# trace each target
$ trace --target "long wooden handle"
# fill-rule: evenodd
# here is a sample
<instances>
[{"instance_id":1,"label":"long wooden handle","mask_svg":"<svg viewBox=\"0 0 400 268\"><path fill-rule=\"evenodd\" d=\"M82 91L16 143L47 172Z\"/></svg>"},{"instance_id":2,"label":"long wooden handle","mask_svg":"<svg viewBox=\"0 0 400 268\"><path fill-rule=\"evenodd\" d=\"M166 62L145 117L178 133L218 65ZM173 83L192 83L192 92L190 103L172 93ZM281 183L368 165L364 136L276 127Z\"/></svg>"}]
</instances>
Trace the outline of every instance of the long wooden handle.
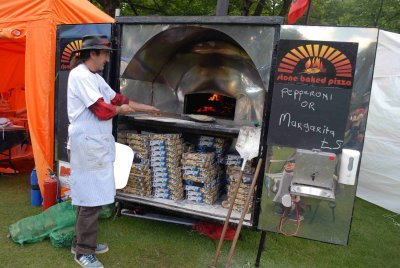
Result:
<instances>
[{"instance_id":1,"label":"long wooden handle","mask_svg":"<svg viewBox=\"0 0 400 268\"><path fill-rule=\"evenodd\" d=\"M172 112L163 112L161 111L157 113L160 115L171 116L175 116L180 117L183 115L178 113Z\"/></svg>"},{"instance_id":2,"label":"long wooden handle","mask_svg":"<svg viewBox=\"0 0 400 268\"><path fill-rule=\"evenodd\" d=\"M181 114L173 112L167 112L157 111L159 112L154 112L154 114L159 115L178 117L181 117L185 115L183 114ZM135 109L135 112L130 113L130 115L134 115L139 112L142 113L149 113L149 111L145 109L142 109L138 108L140 109Z\"/></svg>"},{"instance_id":3,"label":"long wooden handle","mask_svg":"<svg viewBox=\"0 0 400 268\"><path fill-rule=\"evenodd\" d=\"M259 173L261 168L262 160L263 159L259 158L255 173L253 179L250 189L250 191L247 197L245 204L244 209L242 212L235 234L230 250L228 254L226 262L225 267L226 268L230 267L230 263L235 250L235 249L244 219L248 209L250 201L253 196L253 192L256 184Z\"/></svg>"},{"instance_id":4,"label":"long wooden handle","mask_svg":"<svg viewBox=\"0 0 400 268\"><path fill-rule=\"evenodd\" d=\"M222 233L220 238L215 257L211 266L213 268L215 268L218 262L219 257L221 252L222 245L224 240L227 229L229 224L229 220L233 209L234 204L240 185L243 176L244 168L242 168L240 172L239 179L235 186L234 192L230 199L229 200L230 205L229 208L228 213L226 217ZM242 165L245 166L245 163Z\"/></svg>"}]
</instances>

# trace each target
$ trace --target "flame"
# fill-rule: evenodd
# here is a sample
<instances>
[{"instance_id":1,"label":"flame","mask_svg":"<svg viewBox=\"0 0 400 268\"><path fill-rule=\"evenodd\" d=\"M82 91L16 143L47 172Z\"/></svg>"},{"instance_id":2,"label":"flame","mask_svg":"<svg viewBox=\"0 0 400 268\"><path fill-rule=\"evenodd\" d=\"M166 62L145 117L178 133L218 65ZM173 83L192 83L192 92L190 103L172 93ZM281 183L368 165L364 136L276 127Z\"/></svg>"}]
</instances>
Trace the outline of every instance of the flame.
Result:
<instances>
[{"instance_id":1,"label":"flame","mask_svg":"<svg viewBox=\"0 0 400 268\"><path fill-rule=\"evenodd\" d=\"M207 100L212 101L220 101L221 100L221 96L217 94L214 94Z\"/></svg>"},{"instance_id":2,"label":"flame","mask_svg":"<svg viewBox=\"0 0 400 268\"><path fill-rule=\"evenodd\" d=\"M202 112L216 112L216 109L213 107L209 106L205 106L203 107L198 109L195 111L199 113Z\"/></svg>"},{"instance_id":3,"label":"flame","mask_svg":"<svg viewBox=\"0 0 400 268\"><path fill-rule=\"evenodd\" d=\"M324 65L319 57L314 57L313 59L309 58L305 64L305 70L304 72L308 74L314 74L322 72L326 72L326 69Z\"/></svg>"}]
</instances>

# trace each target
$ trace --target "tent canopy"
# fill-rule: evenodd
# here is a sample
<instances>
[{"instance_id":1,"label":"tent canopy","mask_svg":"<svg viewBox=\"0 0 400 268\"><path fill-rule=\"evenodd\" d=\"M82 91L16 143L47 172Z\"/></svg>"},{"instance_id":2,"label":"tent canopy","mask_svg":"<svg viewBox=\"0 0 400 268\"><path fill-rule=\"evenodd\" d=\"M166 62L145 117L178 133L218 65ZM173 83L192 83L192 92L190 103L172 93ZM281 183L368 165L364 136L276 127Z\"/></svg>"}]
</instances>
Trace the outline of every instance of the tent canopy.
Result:
<instances>
[{"instance_id":1,"label":"tent canopy","mask_svg":"<svg viewBox=\"0 0 400 268\"><path fill-rule=\"evenodd\" d=\"M2 62L0 66L0 93L5 94L12 90L18 90L25 93L10 101L14 109L26 107L36 168L41 189L43 189L43 184L48 168L52 169L54 161L54 99L55 77L56 35L56 24L104 23L113 23L113 19L86 0L0 0L0 58Z\"/></svg>"},{"instance_id":2,"label":"tent canopy","mask_svg":"<svg viewBox=\"0 0 400 268\"><path fill-rule=\"evenodd\" d=\"M399 118L400 110L400 53L398 49L400 46L400 34L380 30L379 35L370 102L366 132L357 190L357 196L394 212L400 213L400 178L398 174L398 164L400 161L400 134L398 130L400 122Z\"/></svg>"}]
</instances>

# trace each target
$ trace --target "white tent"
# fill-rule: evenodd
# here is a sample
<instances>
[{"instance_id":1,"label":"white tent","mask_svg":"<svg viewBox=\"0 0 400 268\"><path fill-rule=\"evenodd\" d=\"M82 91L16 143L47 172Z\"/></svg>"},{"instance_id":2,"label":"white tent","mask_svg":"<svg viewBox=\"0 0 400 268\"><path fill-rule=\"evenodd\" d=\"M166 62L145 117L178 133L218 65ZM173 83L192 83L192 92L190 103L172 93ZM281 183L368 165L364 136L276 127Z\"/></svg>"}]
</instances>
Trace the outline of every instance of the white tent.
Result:
<instances>
[{"instance_id":1,"label":"white tent","mask_svg":"<svg viewBox=\"0 0 400 268\"><path fill-rule=\"evenodd\" d=\"M369 108L367 125L357 190L357 196L384 208L400 214L400 101L400 34L379 30L379 34L373 81Z\"/></svg>"}]
</instances>

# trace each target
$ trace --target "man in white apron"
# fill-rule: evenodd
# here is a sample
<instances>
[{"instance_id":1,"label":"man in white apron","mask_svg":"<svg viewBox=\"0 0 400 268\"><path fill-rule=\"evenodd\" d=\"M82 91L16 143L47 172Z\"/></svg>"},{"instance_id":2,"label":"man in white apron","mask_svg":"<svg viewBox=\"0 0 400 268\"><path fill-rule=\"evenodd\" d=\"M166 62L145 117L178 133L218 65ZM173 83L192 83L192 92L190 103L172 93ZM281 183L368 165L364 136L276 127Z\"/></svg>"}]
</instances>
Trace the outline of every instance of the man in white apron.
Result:
<instances>
[{"instance_id":1,"label":"man in white apron","mask_svg":"<svg viewBox=\"0 0 400 268\"><path fill-rule=\"evenodd\" d=\"M102 205L113 203L116 192L114 183L113 164L115 157L115 141L112 135L112 118L119 114L127 114L138 110L153 113L158 112L158 108L132 101L124 96L113 91L105 81L98 73L104 70L104 66L109 60L111 45L107 36L83 36L82 48L76 51L71 63L74 68L69 74L67 99L68 103L68 115L70 124L68 129L70 154L71 174L71 188L72 204L77 207L76 216L75 234L71 250L75 255L75 260L83 267L103 267L102 263L97 259L96 255L108 251L108 246L96 243L98 218Z\"/></svg>"}]
</instances>

